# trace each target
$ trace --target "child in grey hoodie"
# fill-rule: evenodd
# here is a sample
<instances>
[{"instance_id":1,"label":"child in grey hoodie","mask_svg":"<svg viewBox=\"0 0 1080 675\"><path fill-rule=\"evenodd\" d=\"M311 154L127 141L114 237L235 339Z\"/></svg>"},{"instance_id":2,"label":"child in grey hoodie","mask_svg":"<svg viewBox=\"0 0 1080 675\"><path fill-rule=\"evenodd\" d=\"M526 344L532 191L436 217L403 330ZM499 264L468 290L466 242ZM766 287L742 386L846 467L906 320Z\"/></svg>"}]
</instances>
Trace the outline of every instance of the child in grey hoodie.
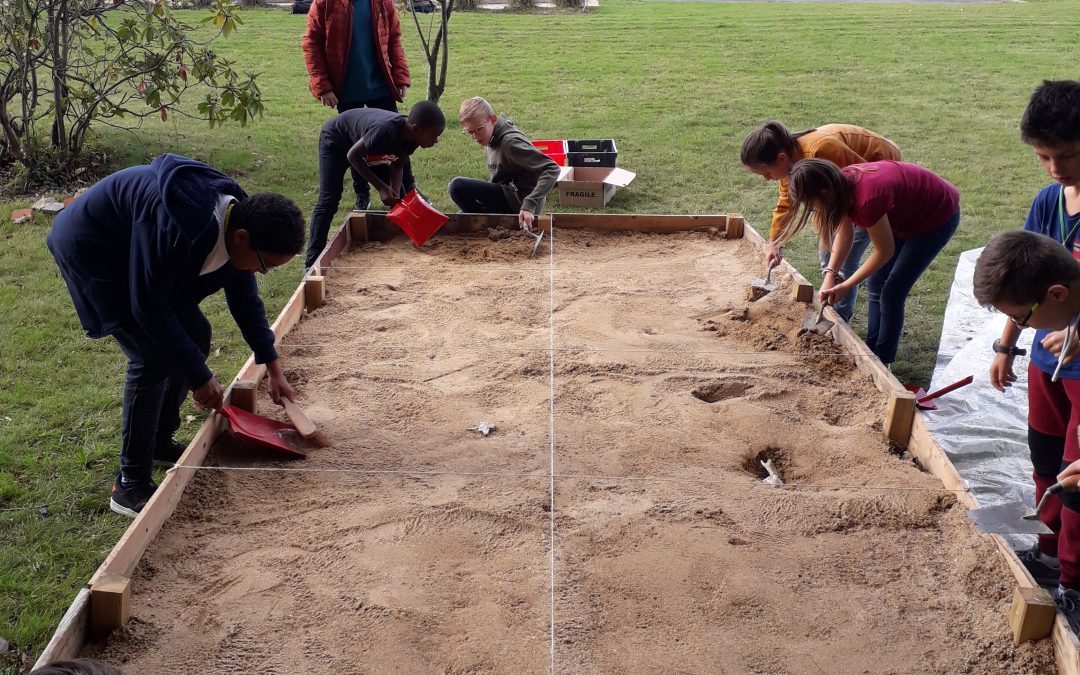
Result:
<instances>
[{"instance_id":1,"label":"child in grey hoodie","mask_svg":"<svg viewBox=\"0 0 1080 675\"><path fill-rule=\"evenodd\" d=\"M484 98L476 97L463 101L459 117L464 132L484 148L491 182L457 176L449 184L450 197L462 212L511 214L517 212L520 226L525 230L532 231L535 219L541 212L547 195L554 186L559 174L559 166L531 144L528 139L507 116L497 117L489 103Z\"/></svg>"}]
</instances>

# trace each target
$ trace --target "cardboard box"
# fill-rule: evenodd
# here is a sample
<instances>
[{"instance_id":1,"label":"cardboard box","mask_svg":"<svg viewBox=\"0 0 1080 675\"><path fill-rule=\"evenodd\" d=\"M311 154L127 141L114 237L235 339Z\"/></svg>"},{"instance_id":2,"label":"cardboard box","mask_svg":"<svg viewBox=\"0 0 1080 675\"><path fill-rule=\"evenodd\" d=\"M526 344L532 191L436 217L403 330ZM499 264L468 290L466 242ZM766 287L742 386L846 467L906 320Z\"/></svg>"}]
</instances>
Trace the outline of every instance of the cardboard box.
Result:
<instances>
[{"instance_id":1,"label":"cardboard box","mask_svg":"<svg viewBox=\"0 0 1080 675\"><path fill-rule=\"evenodd\" d=\"M575 206L601 208L609 203L617 188L627 186L637 175L622 168L590 167L578 167L570 166L561 168L557 184L559 192L559 205L564 206Z\"/></svg>"},{"instance_id":2,"label":"cardboard box","mask_svg":"<svg viewBox=\"0 0 1080 675\"><path fill-rule=\"evenodd\" d=\"M571 166L594 167L615 167L618 154L614 139L604 139L600 140L566 140L567 165Z\"/></svg>"}]
</instances>

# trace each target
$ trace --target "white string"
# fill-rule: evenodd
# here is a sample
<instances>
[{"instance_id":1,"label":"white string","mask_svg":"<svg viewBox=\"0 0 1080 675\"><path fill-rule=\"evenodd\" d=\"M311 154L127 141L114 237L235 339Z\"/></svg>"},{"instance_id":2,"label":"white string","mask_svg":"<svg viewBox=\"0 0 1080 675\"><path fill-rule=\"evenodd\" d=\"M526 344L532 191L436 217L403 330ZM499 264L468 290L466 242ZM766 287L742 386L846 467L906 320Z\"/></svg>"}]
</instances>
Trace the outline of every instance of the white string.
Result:
<instances>
[{"instance_id":1,"label":"white string","mask_svg":"<svg viewBox=\"0 0 1080 675\"><path fill-rule=\"evenodd\" d=\"M395 350L407 352L436 352L442 349L447 351L483 353L490 352L510 353L529 351L543 352L548 351L580 353L654 353L668 355L697 354L720 355L763 355L786 356L835 356L839 357L874 356L872 351L838 352L825 352L813 350L795 351L779 350L753 350L749 351L713 350L681 350L659 349L618 348L564 347L487 347L457 346L422 348L418 347L401 347L389 345L374 346L361 344L361 347L373 350ZM341 345L317 343L298 343L286 344L277 344L276 349L293 348L339 349Z\"/></svg>"},{"instance_id":2,"label":"white string","mask_svg":"<svg viewBox=\"0 0 1080 675\"><path fill-rule=\"evenodd\" d=\"M550 602L550 659L549 672L554 675L555 671L556 627L555 620L555 409L555 321L554 242L555 228L553 223L550 229L549 244L549 409L549 430L550 452L549 483L550 502L549 507L549 542Z\"/></svg>"}]
</instances>

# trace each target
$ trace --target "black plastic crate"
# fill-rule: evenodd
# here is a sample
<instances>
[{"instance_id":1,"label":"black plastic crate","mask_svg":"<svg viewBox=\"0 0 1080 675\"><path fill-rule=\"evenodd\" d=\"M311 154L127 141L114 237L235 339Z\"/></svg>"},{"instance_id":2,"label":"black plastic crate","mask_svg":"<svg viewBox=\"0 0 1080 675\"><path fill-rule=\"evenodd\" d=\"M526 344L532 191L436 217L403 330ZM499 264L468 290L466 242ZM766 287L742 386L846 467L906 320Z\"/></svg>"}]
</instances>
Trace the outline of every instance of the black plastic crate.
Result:
<instances>
[{"instance_id":1,"label":"black plastic crate","mask_svg":"<svg viewBox=\"0 0 1080 675\"><path fill-rule=\"evenodd\" d=\"M614 139L603 139L601 140L567 140L567 165L581 167L616 167L617 150Z\"/></svg>"}]
</instances>

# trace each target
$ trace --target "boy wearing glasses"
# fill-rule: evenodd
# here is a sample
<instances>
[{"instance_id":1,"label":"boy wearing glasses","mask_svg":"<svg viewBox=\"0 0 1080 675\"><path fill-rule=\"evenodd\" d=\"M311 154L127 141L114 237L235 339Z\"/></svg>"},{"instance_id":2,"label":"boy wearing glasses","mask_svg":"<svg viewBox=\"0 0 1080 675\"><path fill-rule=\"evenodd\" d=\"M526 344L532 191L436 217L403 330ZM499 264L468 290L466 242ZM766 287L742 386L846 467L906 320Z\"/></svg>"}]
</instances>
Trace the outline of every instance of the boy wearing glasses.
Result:
<instances>
[{"instance_id":1,"label":"boy wearing glasses","mask_svg":"<svg viewBox=\"0 0 1080 675\"><path fill-rule=\"evenodd\" d=\"M992 304L1011 316L994 347L995 357L990 370L990 383L1001 392L1017 379L1012 367L1014 357L1024 353L1014 347L1023 328L1030 326L1037 329L1028 370L1028 441L1032 459L1037 500L1054 482L1065 461L1080 459L1076 425L1080 422L1080 361L1074 360L1080 341L1072 339L1056 382L1053 377L1065 341L1066 323L1048 315L1060 308L1061 300L1050 294L1068 280L1060 278L1035 286L1020 286L1009 293L1042 295L1019 307L1014 303L998 304L998 291L991 287L975 294L983 304ZM1036 195L1023 229L1051 238L1061 250L1057 258L1080 259L1080 107L1080 81L1046 81L1033 93L1021 121L1021 138L1032 147L1039 162L1055 182ZM1041 519L1057 534L1040 536L1036 546L1017 553L1039 583L1061 584L1066 588L1080 588L1080 500L1063 510L1061 500L1052 496L1040 513ZM984 275L989 274L984 252L975 275L978 281L981 267ZM1044 264L1033 258L1032 266Z\"/></svg>"},{"instance_id":2,"label":"boy wearing glasses","mask_svg":"<svg viewBox=\"0 0 1080 675\"><path fill-rule=\"evenodd\" d=\"M416 148L433 148L445 128L445 117L437 104L426 100L413 104L408 116L376 108L349 109L324 123L319 138L319 195L312 214L310 237L305 262L305 270L314 265L326 244L331 223L337 211L343 191L344 174L351 168L364 180L356 184L358 190L368 191L368 183L376 189L383 204L390 208L415 186L404 170ZM366 194L359 197L366 202ZM409 179L403 186L403 177Z\"/></svg>"},{"instance_id":3,"label":"boy wearing glasses","mask_svg":"<svg viewBox=\"0 0 1080 675\"><path fill-rule=\"evenodd\" d=\"M463 132L484 149L490 180L486 181L458 176L449 183L449 195L462 212L471 213L517 214L520 227L531 232L535 219L541 212L548 194L554 186L559 175L559 166L534 146L507 116L495 116L492 106L482 97L466 99L461 105L459 117Z\"/></svg>"},{"instance_id":4,"label":"boy wearing glasses","mask_svg":"<svg viewBox=\"0 0 1080 675\"><path fill-rule=\"evenodd\" d=\"M1041 332L1071 330L1075 339L1075 323L1080 311L1080 264L1069 249L1061 245L1060 239L1025 230L1001 233L992 238L977 261L973 282L974 295L980 304L993 307L1009 316L1009 324L1030 326ZM1073 377L1053 383L1045 371L1052 365L1043 358L1037 367L1033 355L1029 401L1029 435L1038 500L1047 488L1059 479L1080 472L1076 414L1070 416L1080 398L1080 379ZM1075 632L1080 626L1080 492L1067 491L1051 499L1040 511L1040 518L1056 535L1042 535L1037 546L1020 556L1038 582L1057 585L1057 599Z\"/></svg>"},{"instance_id":5,"label":"boy wearing glasses","mask_svg":"<svg viewBox=\"0 0 1080 675\"><path fill-rule=\"evenodd\" d=\"M289 198L273 193L246 194L233 180L201 162L166 153L147 165L124 168L97 183L57 216L46 241L70 293L83 328L91 339L112 335L128 359L123 395L121 465L113 487L110 509L134 518L157 489L152 479L153 462L175 463L186 447L172 438L180 424L179 411L190 387L197 404L217 410L222 406L224 390L205 362L211 346L211 325L198 306L203 299L223 288L230 312L259 363L267 364L271 399L294 398L279 361L254 274L288 263L304 246L304 225L301 211Z\"/></svg>"}]
</instances>

